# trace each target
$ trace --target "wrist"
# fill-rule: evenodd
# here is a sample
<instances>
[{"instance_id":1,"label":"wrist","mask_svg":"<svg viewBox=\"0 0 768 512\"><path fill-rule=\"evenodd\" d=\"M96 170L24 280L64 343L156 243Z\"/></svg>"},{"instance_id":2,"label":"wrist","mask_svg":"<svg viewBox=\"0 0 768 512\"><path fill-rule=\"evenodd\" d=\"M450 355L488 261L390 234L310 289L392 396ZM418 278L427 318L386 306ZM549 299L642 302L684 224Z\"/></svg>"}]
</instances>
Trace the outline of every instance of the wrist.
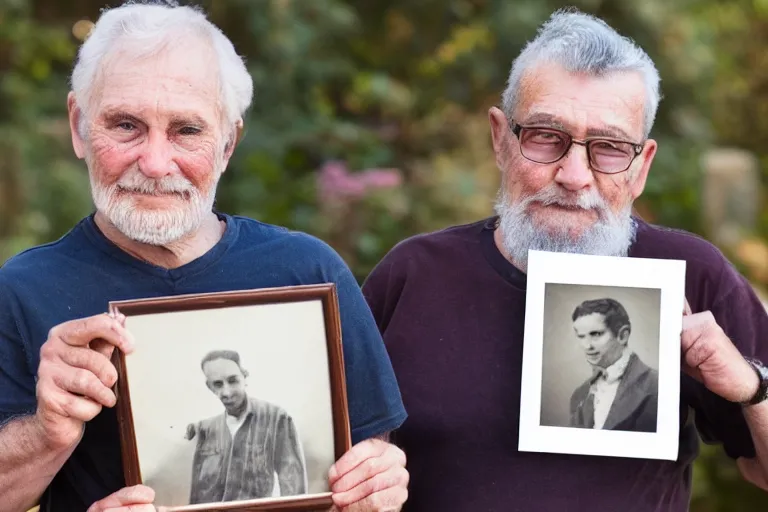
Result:
<instances>
[{"instance_id":1,"label":"wrist","mask_svg":"<svg viewBox=\"0 0 768 512\"><path fill-rule=\"evenodd\" d=\"M49 427L46 421L42 418L38 412L30 417L30 427L35 437L43 449L54 454L60 454L68 457L80 441L84 432L84 424L82 429L75 437L69 432L65 433L57 432Z\"/></svg>"},{"instance_id":2,"label":"wrist","mask_svg":"<svg viewBox=\"0 0 768 512\"><path fill-rule=\"evenodd\" d=\"M752 358L745 358L749 369L745 373L745 389L746 387L745 398L740 402L744 406L753 406L765 402L768 398L768 368L761 362Z\"/></svg>"}]
</instances>

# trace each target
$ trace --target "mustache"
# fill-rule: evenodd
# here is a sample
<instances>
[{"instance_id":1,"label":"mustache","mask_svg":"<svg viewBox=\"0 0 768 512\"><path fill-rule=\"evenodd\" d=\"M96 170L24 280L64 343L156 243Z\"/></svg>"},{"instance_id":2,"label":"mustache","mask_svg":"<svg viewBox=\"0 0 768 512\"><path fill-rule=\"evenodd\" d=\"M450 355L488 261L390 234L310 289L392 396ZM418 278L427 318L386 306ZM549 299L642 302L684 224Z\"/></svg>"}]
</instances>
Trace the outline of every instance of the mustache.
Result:
<instances>
[{"instance_id":1,"label":"mustache","mask_svg":"<svg viewBox=\"0 0 768 512\"><path fill-rule=\"evenodd\" d=\"M194 194L197 190L191 182L182 176L166 176L160 179L148 178L138 170L125 173L115 184L115 188L124 191L155 195L166 194L180 194L185 196Z\"/></svg>"},{"instance_id":2,"label":"mustache","mask_svg":"<svg viewBox=\"0 0 768 512\"><path fill-rule=\"evenodd\" d=\"M541 190L524 198L520 201L524 207L536 202L540 203L545 206L555 205L573 208L578 208L588 210L593 209L602 212L607 210L608 206L603 198L596 189L591 189L587 191L579 193L571 193L565 192L555 184L551 184Z\"/></svg>"}]
</instances>

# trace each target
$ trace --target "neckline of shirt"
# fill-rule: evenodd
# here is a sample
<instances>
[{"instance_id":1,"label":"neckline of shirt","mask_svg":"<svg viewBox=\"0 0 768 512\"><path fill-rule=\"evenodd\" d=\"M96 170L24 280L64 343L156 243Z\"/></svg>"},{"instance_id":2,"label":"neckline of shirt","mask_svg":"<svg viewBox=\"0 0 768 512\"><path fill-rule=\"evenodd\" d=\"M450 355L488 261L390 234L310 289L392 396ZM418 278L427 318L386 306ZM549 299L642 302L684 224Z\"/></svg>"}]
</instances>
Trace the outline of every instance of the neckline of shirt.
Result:
<instances>
[{"instance_id":1,"label":"neckline of shirt","mask_svg":"<svg viewBox=\"0 0 768 512\"><path fill-rule=\"evenodd\" d=\"M95 212L86 217L82 224L83 231L87 237L97 248L110 257L152 276L175 281L194 275L208 268L222 257L232 245L238 237L238 226L230 215L214 210L214 212L220 220L224 221L226 226L221 238L211 249L201 256L177 268L169 269L140 260L124 251L106 237L96 224L94 218Z\"/></svg>"}]
</instances>

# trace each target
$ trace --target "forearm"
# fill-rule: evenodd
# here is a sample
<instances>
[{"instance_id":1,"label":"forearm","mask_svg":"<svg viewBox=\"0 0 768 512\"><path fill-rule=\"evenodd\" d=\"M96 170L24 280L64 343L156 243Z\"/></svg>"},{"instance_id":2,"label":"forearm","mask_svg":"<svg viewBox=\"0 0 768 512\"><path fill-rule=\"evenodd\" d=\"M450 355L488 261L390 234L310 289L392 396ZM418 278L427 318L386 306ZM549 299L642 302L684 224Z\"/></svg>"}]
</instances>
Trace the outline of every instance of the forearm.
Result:
<instances>
[{"instance_id":1,"label":"forearm","mask_svg":"<svg viewBox=\"0 0 768 512\"><path fill-rule=\"evenodd\" d=\"M34 416L11 420L0 429L0 494L3 498L3 510L24 512L37 504L40 497L72 452L74 447L59 450L51 448L46 442L42 430L38 425Z\"/></svg>"},{"instance_id":2,"label":"forearm","mask_svg":"<svg viewBox=\"0 0 768 512\"><path fill-rule=\"evenodd\" d=\"M757 485L768 490L768 400L759 404L744 408L744 414L751 433L756 453L755 459L745 461L740 465L745 477Z\"/></svg>"}]
</instances>

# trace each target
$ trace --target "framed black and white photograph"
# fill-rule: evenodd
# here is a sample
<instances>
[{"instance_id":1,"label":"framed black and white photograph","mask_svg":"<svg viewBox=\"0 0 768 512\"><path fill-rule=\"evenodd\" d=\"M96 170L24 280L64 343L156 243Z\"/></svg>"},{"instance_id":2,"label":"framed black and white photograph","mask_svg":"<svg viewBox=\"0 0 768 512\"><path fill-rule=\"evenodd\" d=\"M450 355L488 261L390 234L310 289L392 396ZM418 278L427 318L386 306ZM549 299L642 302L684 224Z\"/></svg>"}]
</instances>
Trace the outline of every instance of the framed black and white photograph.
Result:
<instances>
[{"instance_id":1,"label":"framed black and white photograph","mask_svg":"<svg viewBox=\"0 0 768 512\"><path fill-rule=\"evenodd\" d=\"M351 447L348 417L338 303L334 284L312 285L110 302L110 313L126 315L126 327L135 339L135 350L128 355L117 351L114 357L118 371L116 390L126 485L146 484L156 490L155 504L176 511L229 510L319 510L333 505L327 477L331 465Z\"/></svg>"},{"instance_id":2,"label":"framed black and white photograph","mask_svg":"<svg viewBox=\"0 0 768 512\"><path fill-rule=\"evenodd\" d=\"M519 450L524 451L676 460L678 453L680 365L680 337L684 307L685 261L611 257L531 251L529 257L521 398Z\"/></svg>"}]
</instances>

